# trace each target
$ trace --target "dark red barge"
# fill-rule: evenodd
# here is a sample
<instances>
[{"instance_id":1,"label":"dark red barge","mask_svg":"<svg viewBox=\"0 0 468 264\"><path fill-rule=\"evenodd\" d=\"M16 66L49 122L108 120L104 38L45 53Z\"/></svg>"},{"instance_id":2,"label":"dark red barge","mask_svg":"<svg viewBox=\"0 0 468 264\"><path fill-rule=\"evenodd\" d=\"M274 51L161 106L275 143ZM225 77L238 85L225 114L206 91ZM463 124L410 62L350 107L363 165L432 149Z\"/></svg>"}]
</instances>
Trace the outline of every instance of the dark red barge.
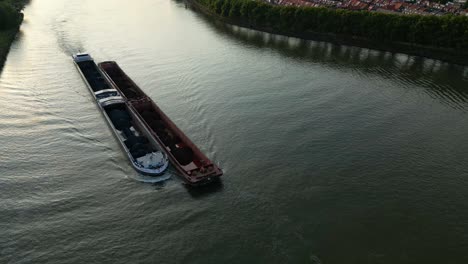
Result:
<instances>
[{"instance_id":1,"label":"dark red barge","mask_svg":"<svg viewBox=\"0 0 468 264\"><path fill-rule=\"evenodd\" d=\"M100 62L99 67L109 80L114 87L127 99L128 106L136 113L148 130L157 140L168 155L172 163L182 175L188 184L193 185L202 185L218 179L223 173L221 169L203 154L193 142L177 127L155 103L155 102L142 91L135 82L132 81L114 61Z\"/></svg>"}]
</instances>

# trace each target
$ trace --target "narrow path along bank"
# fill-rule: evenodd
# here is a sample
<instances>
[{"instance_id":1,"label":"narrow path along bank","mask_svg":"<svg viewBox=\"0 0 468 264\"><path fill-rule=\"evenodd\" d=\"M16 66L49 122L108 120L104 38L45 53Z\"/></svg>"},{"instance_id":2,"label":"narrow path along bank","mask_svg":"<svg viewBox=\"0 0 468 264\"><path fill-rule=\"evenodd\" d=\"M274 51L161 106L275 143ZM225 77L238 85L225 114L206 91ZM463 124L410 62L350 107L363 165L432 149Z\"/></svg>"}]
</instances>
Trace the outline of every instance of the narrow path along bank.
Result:
<instances>
[{"instance_id":1,"label":"narrow path along bank","mask_svg":"<svg viewBox=\"0 0 468 264\"><path fill-rule=\"evenodd\" d=\"M270 33L310 40L332 42L330 43L349 45L386 51L402 53L436 59L463 65L468 65L468 18L461 16L447 16L443 18L432 16L419 16L393 15L371 12L357 12L345 10L334 10L323 8L297 7L286 7L274 6L261 2L237 0L232 0L223 2L211 0L186 0L196 10L227 23ZM460 29L459 33L450 32L445 28ZM413 24L424 24L418 28L413 26Z\"/></svg>"}]
</instances>

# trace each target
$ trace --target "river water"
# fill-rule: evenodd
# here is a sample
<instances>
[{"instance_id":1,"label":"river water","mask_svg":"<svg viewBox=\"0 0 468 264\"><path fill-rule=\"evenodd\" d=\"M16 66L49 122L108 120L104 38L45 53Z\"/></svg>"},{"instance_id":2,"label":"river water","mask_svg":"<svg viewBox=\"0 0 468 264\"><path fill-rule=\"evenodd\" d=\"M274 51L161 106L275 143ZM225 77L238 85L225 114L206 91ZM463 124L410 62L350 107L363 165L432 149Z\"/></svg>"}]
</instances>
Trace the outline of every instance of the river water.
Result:
<instances>
[{"instance_id":1,"label":"river water","mask_svg":"<svg viewBox=\"0 0 468 264\"><path fill-rule=\"evenodd\" d=\"M187 8L184 3L168 0L142 0L133 4L123 0L33 0L25 9L25 20L0 77L0 263L468 263L468 68L423 58L276 36L214 22ZM199 191L187 190L171 168L172 179L161 185L152 184L151 179L138 176L130 166L71 61L71 53L89 51L97 61L114 60L143 88L197 145L226 171L222 183Z\"/></svg>"}]
</instances>

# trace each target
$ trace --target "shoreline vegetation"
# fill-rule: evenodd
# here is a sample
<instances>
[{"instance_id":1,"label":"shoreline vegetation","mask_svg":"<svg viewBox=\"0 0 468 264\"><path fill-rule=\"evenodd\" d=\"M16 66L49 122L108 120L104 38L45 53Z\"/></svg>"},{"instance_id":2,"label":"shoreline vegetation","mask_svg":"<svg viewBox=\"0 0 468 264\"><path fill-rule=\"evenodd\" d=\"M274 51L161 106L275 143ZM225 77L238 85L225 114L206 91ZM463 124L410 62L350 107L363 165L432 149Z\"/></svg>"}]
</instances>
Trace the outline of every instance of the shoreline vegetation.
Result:
<instances>
[{"instance_id":1,"label":"shoreline vegetation","mask_svg":"<svg viewBox=\"0 0 468 264\"><path fill-rule=\"evenodd\" d=\"M19 31L20 26L23 20L23 13L21 12L28 0L0 0L0 71L2 70L3 66L8 54L10 47Z\"/></svg>"},{"instance_id":2,"label":"shoreline vegetation","mask_svg":"<svg viewBox=\"0 0 468 264\"><path fill-rule=\"evenodd\" d=\"M254 0L186 0L195 9L207 15L212 16L226 23L270 33L309 40L322 41L392 52L425 57L468 66L468 17L448 15L442 16L398 15L364 11L352 11L336 9L305 7L293 7L277 6Z\"/></svg>"}]
</instances>

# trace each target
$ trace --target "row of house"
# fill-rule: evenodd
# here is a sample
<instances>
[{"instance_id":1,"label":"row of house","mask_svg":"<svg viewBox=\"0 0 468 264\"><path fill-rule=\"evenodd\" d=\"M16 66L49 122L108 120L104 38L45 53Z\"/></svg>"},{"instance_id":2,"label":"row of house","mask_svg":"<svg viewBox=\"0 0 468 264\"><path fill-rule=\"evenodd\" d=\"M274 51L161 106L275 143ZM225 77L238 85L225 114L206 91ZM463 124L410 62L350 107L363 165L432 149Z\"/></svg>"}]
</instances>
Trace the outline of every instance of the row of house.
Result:
<instances>
[{"instance_id":1,"label":"row of house","mask_svg":"<svg viewBox=\"0 0 468 264\"><path fill-rule=\"evenodd\" d=\"M468 15L468 10L463 8L467 0L457 0L444 4L433 2L426 0L347 0L263 0L275 5L292 6L328 7L352 10L364 10L388 13L401 14L437 15L451 14L458 15Z\"/></svg>"}]
</instances>

